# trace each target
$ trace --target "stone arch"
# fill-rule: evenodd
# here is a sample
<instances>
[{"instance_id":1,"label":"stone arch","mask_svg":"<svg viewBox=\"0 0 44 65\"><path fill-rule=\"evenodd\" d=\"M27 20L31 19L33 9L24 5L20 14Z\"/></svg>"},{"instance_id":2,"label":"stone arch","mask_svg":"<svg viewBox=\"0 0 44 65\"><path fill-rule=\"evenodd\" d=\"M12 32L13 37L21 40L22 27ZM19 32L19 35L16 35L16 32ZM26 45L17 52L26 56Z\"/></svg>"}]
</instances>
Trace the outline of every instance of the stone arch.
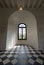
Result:
<instances>
[{"instance_id":1,"label":"stone arch","mask_svg":"<svg viewBox=\"0 0 44 65\"><path fill-rule=\"evenodd\" d=\"M8 23L7 34L7 38L6 45L6 49L10 49L9 48L11 49L15 44L24 44L29 45L37 49L38 49L38 41L37 28L37 23L35 22L37 22L35 17L32 13L28 11L23 10L21 11L17 11L10 15L8 19ZM27 40L23 41L25 40L18 40L18 33L17 35L18 29L18 24L21 23L26 23L27 27Z\"/></svg>"}]
</instances>

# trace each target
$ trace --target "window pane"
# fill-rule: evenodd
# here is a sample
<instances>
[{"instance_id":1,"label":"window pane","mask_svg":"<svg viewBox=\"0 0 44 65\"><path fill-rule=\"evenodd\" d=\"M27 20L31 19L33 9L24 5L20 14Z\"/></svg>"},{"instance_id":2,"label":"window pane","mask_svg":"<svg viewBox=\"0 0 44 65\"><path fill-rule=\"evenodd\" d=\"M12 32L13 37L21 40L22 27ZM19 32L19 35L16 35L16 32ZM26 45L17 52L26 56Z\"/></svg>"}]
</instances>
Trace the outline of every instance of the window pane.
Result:
<instances>
[{"instance_id":1,"label":"window pane","mask_svg":"<svg viewBox=\"0 0 44 65\"><path fill-rule=\"evenodd\" d=\"M23 39L26 39L26 28L23 28Z\"/></svg>"},{"instance_id":2,"label":"window pane","mask_svg":"<svg viewBox=\"0 0 44 65\"><path fill-rule=\"evenodd\" d=\"M19 39L22 39L22 28L19 28Z\"/></svg>"},{"instance_id":3,"label":"window pane","mask_svg":"<svg viewBox=\"0 0 44 65\"><path fill-rule=\"evenodd\" d=\"M26 27L25 24L20 24L19 27Z\"/></svg>"}]
</instances>

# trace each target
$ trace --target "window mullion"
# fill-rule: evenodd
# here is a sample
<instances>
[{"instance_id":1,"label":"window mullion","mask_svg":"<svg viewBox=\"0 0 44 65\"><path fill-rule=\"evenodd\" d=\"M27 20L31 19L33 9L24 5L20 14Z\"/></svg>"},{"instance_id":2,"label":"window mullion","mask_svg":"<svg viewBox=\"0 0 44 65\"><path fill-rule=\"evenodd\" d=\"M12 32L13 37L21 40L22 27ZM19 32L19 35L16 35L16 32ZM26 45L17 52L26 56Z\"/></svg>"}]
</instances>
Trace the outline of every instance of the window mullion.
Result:
<instances>
[{"instance_id":1,"label":"window mullion","mask_svg":"<svg viewBox=\"0 0 44 65\"><path fill-rule=\"evenodd\" d=\"M22 40L23 38L23 27L22 29Z\"/></svg>"}]
</instances>

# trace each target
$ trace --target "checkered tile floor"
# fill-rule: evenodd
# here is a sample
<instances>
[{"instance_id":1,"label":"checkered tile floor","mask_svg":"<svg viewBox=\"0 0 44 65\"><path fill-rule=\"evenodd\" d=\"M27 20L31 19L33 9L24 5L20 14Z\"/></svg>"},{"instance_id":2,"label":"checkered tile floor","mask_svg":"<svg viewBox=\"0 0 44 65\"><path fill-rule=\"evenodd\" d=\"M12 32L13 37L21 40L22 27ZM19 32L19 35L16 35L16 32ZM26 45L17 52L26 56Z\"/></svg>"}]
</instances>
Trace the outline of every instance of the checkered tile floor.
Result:
<instances>
[{"instance_id":1,"label":"checkered tile floor","mask_svg":"<svg viewBox=\"0 0 44 65\"><path fill-rule=\"evenodd\" d=\"M22 45L20 46L14 46L11 50L1 51L0 52L0 65L44 65L44 51L39 50L38 52L38 50L34 50L34 49L28 46L24 46Z\"/></svg>"}]
</instances>

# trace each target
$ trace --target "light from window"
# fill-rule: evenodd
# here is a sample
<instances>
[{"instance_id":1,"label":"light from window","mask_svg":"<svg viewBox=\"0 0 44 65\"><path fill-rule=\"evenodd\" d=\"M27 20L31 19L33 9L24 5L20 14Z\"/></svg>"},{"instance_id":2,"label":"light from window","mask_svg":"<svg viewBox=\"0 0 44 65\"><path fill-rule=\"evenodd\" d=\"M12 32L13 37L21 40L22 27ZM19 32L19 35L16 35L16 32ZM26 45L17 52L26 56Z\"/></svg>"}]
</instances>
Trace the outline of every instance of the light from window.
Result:
<instances>
[{"instance_id":1,"label":"light from window","mask_svg":"<svg viewBox=\"0 0 44 65\"><path fill-rule=\"evenodd\" d=\"M26 40L27 38L27 33L26 24L22 24L24 23L20 24L19 23L18 30L19 30L18 33L18 39L21 40Z\"/></svg>"},{"instance_id":2,"label":"light from window","mask_svg":"<svg viewBox=\"0 0 44 65\"><path fill-rule=\"evenodd\" d=\"M24 24L20 24L19 27L25 27L25 25Z\"/></svg>"}]
</instances>

